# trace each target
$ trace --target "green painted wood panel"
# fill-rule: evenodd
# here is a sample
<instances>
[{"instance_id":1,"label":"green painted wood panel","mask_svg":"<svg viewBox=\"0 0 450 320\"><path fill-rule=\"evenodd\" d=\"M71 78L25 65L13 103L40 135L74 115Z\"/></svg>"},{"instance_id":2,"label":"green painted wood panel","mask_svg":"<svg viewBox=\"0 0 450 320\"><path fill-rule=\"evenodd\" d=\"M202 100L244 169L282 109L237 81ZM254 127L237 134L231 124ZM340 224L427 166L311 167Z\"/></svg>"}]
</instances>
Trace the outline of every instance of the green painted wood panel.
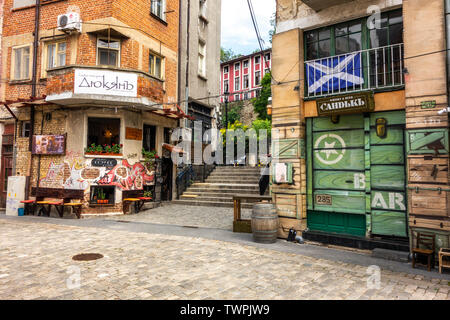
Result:
<instances>
[{"instance_id":1,"label":"green painted wood panel","mask_svg":"<svg viewBox=\"0 0 450 320\"><path fill-rule=\"evenodd\" d=\"M386 136L383 138L381 138L376 135L376 132L373 128L370 133L370 144L373 145L377 145L384 144L382 145L391 144L403 144L404 142L404 132L403 128L395 127L388 127L386 131Z\"/></svg>"},{"instance_id":2,"label":"green painted wood panel","mask_svg":"<svg viewBox=\"0 0 450 320\"><path fill-rule=\"evenodd\" d=\"M314 210L324 211L331 212L352 213L357 214L365 214L365 192L342 191L334 190L314 190ZM332 201L332 205L323 205L317 204L317 195L327 195L331 196Z\"/></svg>"},{"instance_id":3,"label":"green painted wood panel","mask_svg":"<svg viewBox=\"0 0 450 320\"><path fill-rule=\"evenodd\" d=\"M339 122L335 124L331 121L331 117L321 117L313 119L313 131L328 131L332 130L353 129L364 129L364 118L363 114L355 114L353 115L339 116Z\"/></svg>"},{"instance_id":4,"label":"green painted wood panel","mask_svg":"<svg viewBox=\"0 0 450 320\"><path fill-rule=\"evenodd\" d=\"M405 189L406 177L405 170L404 166L375 165L371 167L371 185L372 189L385 190L399 190L401 191Z\"/></svg>"},{"instance_id":5,"label":"green painted wood panel","mask_svg":"<svg viewBox=\"0 0 450 320\"><path fill-rule=\"evenodd\" d=\"M372 225L372 233L376 235L383 235L403 237L407 237L407 224L406 213L400 212L380 211L374 210L371 215Z\"/></svg>"},{"instance_id":6,"label":"green painted wood panel","mask_svg":"<svg viewBox=\"0 0 450 320\"><path fill-rule=\"evenodd\" d=\"M366 184L365 181L365 176L364 172L346 171L324 171L316 170L313 179L313 185L314 189L334 189L341 190L364 191Z\"/></svg>"},{"instance_id":7,"label":"green painted wood panel","mask_svg":"<svg viewBox=\"0 0 450 320\"><path fill-rule=\"evenodd\" d=\"M372 191L371 196L371 209L386 210L406 211L407 199L405 192L389 191Z\"/></svg>"},{"instance_id":8,"label":"green painted wood panel","mask_svg":"<svg viewBox=\"0 0 450 320\"><path fill-rule=\"evenodd\" d=\"M348 130L344 131L322 132L315 132L313 135L313 144L315 149L323 149L331 146L336 149L358 147L364 147L364 130Z\"/></svg>"},{"instance_id":9,"label":"green painted wood panel","mask_svg":"<svg viewBox=\"0 0 450 320\"><path fill-rule=\"evenodd\" d=\"M403 145L387 145L385 146L371 146L370 159L371 165L384 164L404 164L405 162L404 150Z\"/></svg>"},{"instance_id":10,"label":"green painted wood panel","mask_svg":"<svg viewBox=\"0 0 450 320\"><path fill-rule=\"evenodd\" d=\"M364 149L347 149L343 150L315 150L313 153L313 161L314 169L322 169L355 170L364 170L365 164Z\"/></svg>"},{"instance_id":11,"label":"green painted wood panel","mask_svg":"<svg viewBox=\"0 0 450 320\"><path fill-rule=\"evenodd\" d=\"M315 211L308 211L308 216L307 225L310 230L328 232L340 234L346 234L356 236L364 236L366 231L366 215L356 215L350 214L334 213Z\"/></svg>"},{"instance_id":12,"label":"green painted wood panel","mask_svg":"<svg viewBox=\"0 0 450 320\"><path fill-rule=\"evenodd\" d=\"M371 113L370 116L370 126L373 127L376 125L376 119L381 118L385 118L387 121L387 126L398 125L404 125L406 121L405 120L405 111L390 111L388 112L383 112Z\"/></svg>"},{"instance_id":13,"label":"green painted wood panel","mask_svg":"<svg viewBox=\"0 0 450 320\"><path fill-rule=\"evenodd\" d=\"M313 135L312 132L312 127L313 119L309 118L307 120L306 135L307 133L306 140L306 145L307 149L306 153L307 159L306 158L307 170L307 206L309 210L313 210L313 170L312 166L313 152L312 147L313 149L312 140Z\"/></svg>"}]
</instances>

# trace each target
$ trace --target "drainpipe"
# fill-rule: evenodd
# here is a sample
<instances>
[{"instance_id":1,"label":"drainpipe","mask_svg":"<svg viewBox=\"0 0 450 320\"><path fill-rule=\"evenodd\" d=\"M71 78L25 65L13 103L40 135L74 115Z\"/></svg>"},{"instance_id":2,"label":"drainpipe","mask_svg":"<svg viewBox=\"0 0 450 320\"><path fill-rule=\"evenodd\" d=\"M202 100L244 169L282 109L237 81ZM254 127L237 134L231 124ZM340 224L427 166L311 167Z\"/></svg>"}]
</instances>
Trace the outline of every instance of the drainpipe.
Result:
<instances>
[{"instance_id":1,"label":"drainpipe","mask_svg":"<svg viewBox=\"0 0 450 320\"><path fill-rule=\"evenodd\" d=\"M446 43L446 60L447 86L447 96L448 100L447 104L449 104L450 106L450 56L449 52L450 38L450 34L449 30L450 26L450 0L445 0L445 23Z\"/></svg>"},{"instance_id":2,"label":"drainpipe","mask_svg":"<svg viewBox=\"0 0 450 320\"><path fill-rule=\"evenodd\" d=\"M178 80L177 97L177 101L181 101L181 75L182 55L182 30L183 22L182 24L183 15L182 4L182 0L179 0L179 19L178 40ZM181 119L180 122L182 121Z\"/></svg>"},{"instance_id":3,"label":"drainpipe","mask_svg":"<svg viewBox=\"0 0 450 320\"><path fill-rule=\"evenodd\" d=\"M34 34L33 57L32 82L32 98L36 98L37 92L37 61L38 57L39 35L40 13L40 7L41 3L40 0L36 0L35 11L35 27ZM30 116L30 130L29 151L32 151L32 142L34 133L35 111L35 105L31 105ZM40 169L41 156L39 154L38 159L38 178L36 187L39 187ZM31 154L31 166L32 164L32 156ZM13 161L15 162L15 158Z\"/></svg>"},{"instance_id":4,"label":"drainpipe","mask_svg":"<svg viewBox=\"0 0 450 320\"><path fill-rule=\"evenodd\" d=\"M185 105L186 107L184 111L188 116L189 108L188 110L189 101L188 103L189 97L189 77L190 51L190 21L190 12L191 12L190 8L191 1L189 0L187 2L187 33L186 31L187 38L186 59L186 69L185 100L186 100ZM184 120L185 122L186 124L186 120Z\"/></svg>"}]
</instances>

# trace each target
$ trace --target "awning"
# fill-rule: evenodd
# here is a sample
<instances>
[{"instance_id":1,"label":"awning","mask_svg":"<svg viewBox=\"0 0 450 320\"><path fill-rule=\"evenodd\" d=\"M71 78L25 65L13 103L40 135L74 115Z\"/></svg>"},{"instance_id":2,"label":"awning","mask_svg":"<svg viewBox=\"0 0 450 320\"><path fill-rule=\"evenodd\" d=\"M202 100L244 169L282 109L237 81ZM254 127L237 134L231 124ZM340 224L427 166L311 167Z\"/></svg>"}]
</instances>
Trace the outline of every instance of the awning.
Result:
<instances>
[{"instance_id":1,"label":"awning","mask_svg":"<svg viewBox=\"0 0 450 320\"><path fill-rule=\"evenodd\" d=\"M181 153L186 154L186 152L182 149L178 147L168 144L165 143L161 146L165 149L172 153L173 152L177 153Z\"/></svg>"},{"instance_id":2,"label":"awning","mask_svg":"<svg viewBox=\"0 0 450 320\"><path fill-rule=\"evenodd\" d=\"M175 119L181 119L185 118L194 121L195 119L194 117L190 116L183 112L181 108L177 105L176 104L176 108L167 109L169 108L157 110L152 110L151 112L158 115L167 117Z\"/></svg>"},{"instance_id":3,"label":"awning","mask_svg":"<svg viewBox=\"0 0 450 320\"><path fill-rule=\"evenodd\" d=\"M115 27L106 28L103 26L101 26L101 27L95 30L88 31L87 33L90 34L94 34L99 36L109 38L107 37L114 38L118 38L129 39L129 36L126 35L114 28Z\"/></svg>"},{"instance_id":4,"label":"awning","mask_svg":"<svg viewBox=\"0 0 450 320\"><path fill-rule=\"evenodd\" d=\"M46 105L49 103L44 99L47 97L43 96L41 97L30 98L24 99L11 100L7 100L4 102L0 102L0 105L4 106L8 111L16 120L18 119L11 109L12 108L16 108L23 107L31 105Z\"/></svg>"}]
</instances>

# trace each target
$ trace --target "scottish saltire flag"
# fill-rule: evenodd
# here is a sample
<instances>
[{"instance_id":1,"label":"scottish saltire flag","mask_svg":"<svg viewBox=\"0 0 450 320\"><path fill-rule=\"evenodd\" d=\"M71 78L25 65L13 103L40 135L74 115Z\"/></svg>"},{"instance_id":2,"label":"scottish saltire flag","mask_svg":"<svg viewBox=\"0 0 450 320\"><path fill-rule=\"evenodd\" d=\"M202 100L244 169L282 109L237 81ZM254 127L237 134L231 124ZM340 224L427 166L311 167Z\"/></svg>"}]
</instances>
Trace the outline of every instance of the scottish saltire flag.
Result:
<instances>
[{"instance_id":1,"label":"scottish saltire flag","mask_svg":"<svg viewBox=\"0 0 450 320\"><path fill-rule=\"evenodd\" d=\"M352 54L316 60L312 62L307 62L306 74L308 82L308 93L337 92L340 90L344 90L351 87L364 84L361 57L361 53L354 53Z\"/></svg>"}]
</instances>

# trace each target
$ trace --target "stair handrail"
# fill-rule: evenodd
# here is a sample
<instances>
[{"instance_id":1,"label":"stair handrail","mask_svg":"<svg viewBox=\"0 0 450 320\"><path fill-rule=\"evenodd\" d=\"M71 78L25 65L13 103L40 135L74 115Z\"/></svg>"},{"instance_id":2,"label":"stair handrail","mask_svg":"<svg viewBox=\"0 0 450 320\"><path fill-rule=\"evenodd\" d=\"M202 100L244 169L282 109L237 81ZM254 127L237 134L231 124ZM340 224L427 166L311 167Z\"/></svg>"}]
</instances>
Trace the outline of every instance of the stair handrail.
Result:
<instances>
[{"instance_id":1,"label":"stair handrail","mask_svg":"<svg viewBox=\"0 0 450 320\"><path fill-rule=\"evenodd\" d=\"M181 194L183 194L187 189L187 188L191 186L193 181L195 178L195 173L192 165L188 165L179 173L178 174L176 179L177 193L177 199L180 199Z\"/></svg>"}]
</instances>

